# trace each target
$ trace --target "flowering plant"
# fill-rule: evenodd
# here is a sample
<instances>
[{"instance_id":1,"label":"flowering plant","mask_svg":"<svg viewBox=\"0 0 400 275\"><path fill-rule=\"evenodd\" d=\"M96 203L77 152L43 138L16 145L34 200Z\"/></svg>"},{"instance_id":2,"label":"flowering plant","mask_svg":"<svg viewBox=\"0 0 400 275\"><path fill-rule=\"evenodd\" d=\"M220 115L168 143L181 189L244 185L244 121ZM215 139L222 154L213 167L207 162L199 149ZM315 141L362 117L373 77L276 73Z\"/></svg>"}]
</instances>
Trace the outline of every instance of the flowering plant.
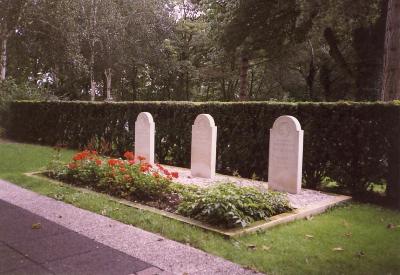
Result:
<instances>
[{"instance_id":1,"label":"flowering plant","mask_svg":"<svg viewBox=\"0 0 400 275\"><path fill-rule=\"evenodd\" d=\"M108 158L99 156L96 151L85 150L74 155L71 162L56 169L52 167L50 174L54 177L74 184L94 187L100 191L126 198L131 198L144 200L161 199L167 191L173 180L179 177L178 172L171 172L159 164L153 165L146 162L144 157L139 156L135 156L133 152L128 151L123 154L124 158Z\"/></svg>"}]
</instances>

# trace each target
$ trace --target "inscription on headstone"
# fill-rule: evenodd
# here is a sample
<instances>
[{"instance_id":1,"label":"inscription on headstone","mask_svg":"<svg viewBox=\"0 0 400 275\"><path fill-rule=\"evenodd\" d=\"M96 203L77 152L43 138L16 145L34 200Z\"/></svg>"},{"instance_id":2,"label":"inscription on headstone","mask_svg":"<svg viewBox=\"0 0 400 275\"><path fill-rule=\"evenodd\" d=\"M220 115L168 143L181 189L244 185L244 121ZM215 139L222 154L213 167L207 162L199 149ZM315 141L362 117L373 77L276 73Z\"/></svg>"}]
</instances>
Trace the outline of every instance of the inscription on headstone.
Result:
<instances>
[{"instance_id":1,"label":"inscription on headstone","mask_svg":"<svg viewBox=\"0 0 400 275\"><path fill-rule=\"evenodd\" d=\"M154 156L155 124L153 118L151 114L147 112L143 112L139 114L135 123L135 156L141 156L145 158L145 162L152 164L154 164Z\"/></svg>"},{"instance_id":2,"label":"inscription on headstone","mask_svg":"<svg viewBox=\"0 0 400 275\"><path fill-rule=\"evenodd\" d=\"M206 114L200 114L196 119L192 128L192 135L191 158L191 173L192 177L196 177L207 178L211 179L215 176L216 158L217 127L215 125L214 119L210 115Z\"/></svg>"},{"instance_id":3,"label":"inscription on headstone","mask_svg":"<svg viewBox=\"0 0 400 275\"><path fill-rule=\"evenodd\" d=\"M304 133L298 120L291 116L282 116L276 120L270 132L269 157L268 178L268 183L270 188L275 190L297 194L301 191L302 175L303 149L303 145Z\"/></svg>"}]
</instances>

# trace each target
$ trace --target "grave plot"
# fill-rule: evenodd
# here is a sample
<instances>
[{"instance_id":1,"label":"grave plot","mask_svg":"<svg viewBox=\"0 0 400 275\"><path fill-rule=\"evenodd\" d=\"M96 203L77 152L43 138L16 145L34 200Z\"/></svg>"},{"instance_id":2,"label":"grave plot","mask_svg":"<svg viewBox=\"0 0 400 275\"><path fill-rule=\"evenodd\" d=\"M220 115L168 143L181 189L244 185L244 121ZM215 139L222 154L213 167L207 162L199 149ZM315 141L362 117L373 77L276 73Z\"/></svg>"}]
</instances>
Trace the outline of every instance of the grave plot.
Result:
<instances>
[{"instance_id":1,"label":"grave plot","mask_svg":"<svg viewBox=\"0 0 400 275\"><path fill-rule=\"evenodd\" d=\"M197 117L192 128L192 144L191 169L165 166L154 164L154 143L155 123L150 113L140 113L135 124L135 152L125 152L124 158L116 159L103 157L92 151L86 151L76 154L70 164L53 167L49 171L27 174L31 176L40 177L46 176L58 180L53 182L59 184L73 184L85 192L100 192L108 194L111 199L130 206L152 212L231 237L255 232L288 222L318 214L337 204L350 200L350 197L324 193L316 191L301 189L303 134L300 123L294 117L286 116L278 118L271 129L270 148L269 183L241 178L215 174L216 159L217 127L211 115L202 114Z\"/></svg>"}]
</instances>

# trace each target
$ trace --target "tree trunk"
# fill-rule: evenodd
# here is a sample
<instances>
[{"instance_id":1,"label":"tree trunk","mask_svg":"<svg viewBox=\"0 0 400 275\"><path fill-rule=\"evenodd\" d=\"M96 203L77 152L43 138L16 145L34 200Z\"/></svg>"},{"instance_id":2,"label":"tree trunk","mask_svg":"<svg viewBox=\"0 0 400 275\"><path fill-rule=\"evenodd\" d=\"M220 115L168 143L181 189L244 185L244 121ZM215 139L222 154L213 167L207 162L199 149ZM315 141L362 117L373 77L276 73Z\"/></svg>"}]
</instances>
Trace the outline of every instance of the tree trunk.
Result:
<instances>
[{"instance_id":1,"label":"tree trunk","mask_svg":"<svg viewBox=\"0 0 400 275\"><path fill-rule=\"evenodd\" d=\"M105 70L106 84L106 90L107 96L106 100L108 101L112 101L113 99L111 93L112 76L112 73L111 68L109 68Z\"/></svg>"},{"instance_id":2,"label":"tree trunk","mask_svg":"<svg viewBox=\"0 0 400 275\"><path fill-rule=\"evenodd\" d=\"M90 65L90 84L91 88L90 89L91 101L95 101L95 96L96 84L94 76L94 64L95 60L94 53L94 39L91 43L91 48Z\"/></svg>"},{"instance_id":3,"label":"tree trunk","mask_svg":"<svg viewBox=\"0 0 400 275\"><path fill-rule=\"evenodd\" d=\"M386 28L385 46L384 53L384 67L383 76L382 99L384 101L390 101L400 99L400 0L389 0L388 5Z\"/></svg>"},{"instance_id":4,"label":"tree trunk","mask_svg":"<svg viewBox=\"0 0 400 275\"><path fill-rule=\"evenodd\" d=\"M1 52L1 56L0 69L1 67L0 74L0 80L5 80L6 78L7 57L7 40L8 40L5 36L2 41Z\"/></svg>"},{"instance_id":5,"label":"tree trunk","mask_svg":"<svg viewBox=\"0 0 400 275\"><path fill-rule=\"evenodd\" d=\"M190 73L186 72L185 77L185 88L186 100L189 101L190 101L190 81L189 74Z\"/></svg>"},{"instance_id":6,"label":"tree trunk","mask_svg":"<svg viewBox=\"0 0 400 275\"><path fill-rule=\"evenodd\" d=\"M90 50L90 69L91 95L91 101L95 101L95 96L96 84L94 74L95 54L95 34L97 23L97 8L96 1L92 0L91 9L91 23Z\"/></svg>"},{"instance_id":7,"label":"tree trunk","mask_svg":"<svg viewBox=\"0 0 400 275\"><path fill-rule=\"evenodd\" d=\"M95 95L96 87L96 83L94 79L94 74L92 69L91 72L91 78L90 76L91 80L90 79L91 84L90 89L91 101L95 101Z\"/></svg>"},{"instance_id":8,"label":"tree trunk","mask_svg":"<svg viewBox=\"0 0 400 275\"><path fill-rule=\"evenodd\" d=\"M311 41L309 41L310 51L310 59L309 70L308 74L306 78L306 82L308 87L308 91L310 100L313 101L315 100L314 89L315 78L316 76L317 70L315 66L315 57L314 48Z\"/></svg>"},{"instance_id":9,"label":"tree trunk","mask_svg":"<svg viewBox=\"0 0 400 275\"><path fill-rule=\"evenodd\" d=\"M241 59L240 78L240 85L239 100L243 101L248 100L248 83L247 78L248 80L249 61L248 57L246 53L242 53Z\"/></svg>"}]
</instances>

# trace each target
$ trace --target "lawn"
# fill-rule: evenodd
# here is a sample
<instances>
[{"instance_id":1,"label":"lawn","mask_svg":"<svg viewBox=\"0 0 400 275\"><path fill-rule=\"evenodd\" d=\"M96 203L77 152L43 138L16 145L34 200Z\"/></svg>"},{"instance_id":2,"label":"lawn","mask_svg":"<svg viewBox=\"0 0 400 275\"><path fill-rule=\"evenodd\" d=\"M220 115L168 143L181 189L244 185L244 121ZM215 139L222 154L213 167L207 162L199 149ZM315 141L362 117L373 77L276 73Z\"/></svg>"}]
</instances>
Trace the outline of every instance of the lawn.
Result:
<instances>
[{"instance_id":1,"label":"lawn","mask_svg":"<svg viewBox=\"0 0 400 275\"><path fill-rule=\"evenodd\" d=\"M25 144L18 144L4 141L0 142L0 178L10 181L23 187L97 213L105 215L117 220L163 235L168 238L191 245L205 251L225 258L239 264L272 274L400 274L400 212L386 209L372 205L354 203L339 207L312 219L299 221L275 228L263 233L232 239L227 239L222 237L164 217L134 209L109 200L106 195L96 195L84 193L72 187L64 187L56 185L48 181L27 177L22 173L37 171L46 166L55 153L52 148ZM69 150L62 150L62 156L63 160L69 160L74 152Z\"/></svg>"}]
</instances>

